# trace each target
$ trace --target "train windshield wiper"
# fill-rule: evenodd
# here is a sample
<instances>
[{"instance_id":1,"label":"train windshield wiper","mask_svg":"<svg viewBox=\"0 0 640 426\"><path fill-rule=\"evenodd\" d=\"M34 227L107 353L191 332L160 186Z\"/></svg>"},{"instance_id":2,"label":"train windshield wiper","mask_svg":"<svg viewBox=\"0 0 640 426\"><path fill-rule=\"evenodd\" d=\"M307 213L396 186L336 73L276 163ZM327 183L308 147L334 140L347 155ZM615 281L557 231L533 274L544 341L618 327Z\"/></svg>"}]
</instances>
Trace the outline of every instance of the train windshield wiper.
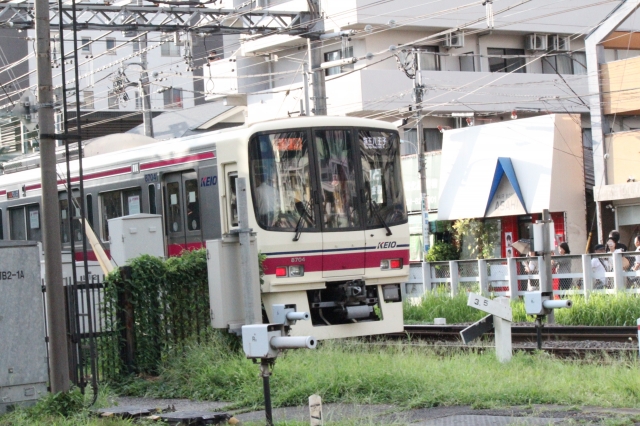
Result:
<instances>
[{"instance_id":1,"label":"train windshield wiper","mask_svg":"<svg viewBox=\"0 0 640 426\"><path fill-rule=\"evenodd\" d=\"M302 228L303 219L306 217L308 218L307 221L310 225L313 225L313 218L309 212L310 207L309 202L304 201L300 201L295 203L296 209L300 215L300 217L296 225L295 231L295 235L292 241L298 241L300 237Z\"/></svg>"},{"instance_id":2,"label":"train windshield wiper","mask_svg":"<svg viewBox=\"0 0 640 426\"><path fill-rule=\"evenodd\" d=\"M379 207L377 203L375 201L371 200L370 201L370 205L372 210L377 218L382 224L385 228L387 232L386 235L391 237L392 233L392 232L389 227L384 220L379 211Z\"/></svg>"}]
</instances>

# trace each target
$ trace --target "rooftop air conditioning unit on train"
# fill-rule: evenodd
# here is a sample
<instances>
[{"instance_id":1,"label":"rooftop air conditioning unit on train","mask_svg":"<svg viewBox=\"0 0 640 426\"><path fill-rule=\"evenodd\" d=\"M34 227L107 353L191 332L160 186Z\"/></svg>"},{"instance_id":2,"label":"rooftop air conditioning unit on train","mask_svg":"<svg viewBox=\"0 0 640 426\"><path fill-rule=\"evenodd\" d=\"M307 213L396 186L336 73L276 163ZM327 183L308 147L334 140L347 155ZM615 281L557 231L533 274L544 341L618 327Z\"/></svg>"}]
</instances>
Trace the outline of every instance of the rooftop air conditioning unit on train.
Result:
<instances>
[{"instance_id":1,"label":"rooftop air conditioning unit on train","mask_svg":"<svg viewBox=\"0 0 640 426\"><path fill-rule=\"evenodd\" d=\"M464 47L464 34L461 32L453 32L445 34L444 39L441 43L442 46L448 48L457 48Z\"/></svg>"},{"instance_id":2,"label":"rooftop air conditioning unit on train","mask_svg":"<svg viewBox=\"0 0 640 426\"><path fill-rule=\"evenodd\" d=\"M570 37L568 36L554 35L550 35L548 39L549 44L548 47L549 50L561 52L566 52L570 51Z\"/></svg>"},{"instance_id":3,"label":"rooftop air conditioning unit on train","mask_svg":"<svg viewBox=\"0 0 640 426\"><path fill-rule=\"evenodd\" d=\"M534 51L547 50L547 36L542 34L530 34L525 37L525 49L528 50Z\"/></svg>"}]
</instances>

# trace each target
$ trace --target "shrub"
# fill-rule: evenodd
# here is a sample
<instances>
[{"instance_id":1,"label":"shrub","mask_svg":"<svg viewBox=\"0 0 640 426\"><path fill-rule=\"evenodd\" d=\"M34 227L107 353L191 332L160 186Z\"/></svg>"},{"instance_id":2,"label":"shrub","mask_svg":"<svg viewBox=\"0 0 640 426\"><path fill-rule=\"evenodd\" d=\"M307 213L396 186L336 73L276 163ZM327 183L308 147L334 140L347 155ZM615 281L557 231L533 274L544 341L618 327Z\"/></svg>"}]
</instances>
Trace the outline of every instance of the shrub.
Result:
<instances>
[{"instance_id":1,"label":"shrub","mask_svg":"<svg viewBox=\"0 0 640 426\"><path fill-rule=\"evenodd\" d=\"M435 243L429 250L426 255L426 259L428 262L443 261L455 260L459 259L459 252L453 244L440 241Z\"/></svg>"}]
</instances>

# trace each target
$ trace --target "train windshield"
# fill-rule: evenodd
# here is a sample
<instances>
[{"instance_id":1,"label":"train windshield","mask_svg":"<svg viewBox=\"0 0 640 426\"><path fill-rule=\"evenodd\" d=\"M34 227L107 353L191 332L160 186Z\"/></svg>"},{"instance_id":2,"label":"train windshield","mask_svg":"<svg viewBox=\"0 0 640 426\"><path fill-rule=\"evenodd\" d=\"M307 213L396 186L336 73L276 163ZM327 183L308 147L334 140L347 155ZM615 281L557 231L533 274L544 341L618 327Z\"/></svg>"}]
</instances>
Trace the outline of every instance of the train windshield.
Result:
<instances>
[{"instance_id":1,"label":"train windshield","mask_svg":"<svg viewBox=\"0 0 640 426\"><path fill-rule=\"evenodd\" d=\"M380 130L358 130L358 137L365 197L364 198L367 228L377 228L385 225L390 226L407 222L407 214L402 183L399 150L399 139L397 133Z\"/></svg>"},{"instance_id":2,"label":"train windshield","mask_svg":"<svg viewBox=\"0 0 640 426\"><path fill-rule=\"evenodd\" d=\"M250 144L250 169L253 201L258 222L261 227L283 230L290 230L314 228L317 226L311 206L311 174L309 168L309 145L306 131L291 131L259 135L253 138Z\"/></svg>"},{"instance_id":3,"label":"train windshield","mask_svg":"<svg viewBox=\"0 0 640 426\"><path fill-rule=\"evenodd\" d=\"M391 131L347 128L343 129L315 129L312 134L305 131L291 131L257 135L250 142L250 174L254 207L258 224L265 229L300 232L307 230L342 231L398 225L407 221L407 215L401 177L398 133ZM311 143L309 134L314 135ZM319 194L314 199L311 194Z\"/></svg>"}]
</instances>

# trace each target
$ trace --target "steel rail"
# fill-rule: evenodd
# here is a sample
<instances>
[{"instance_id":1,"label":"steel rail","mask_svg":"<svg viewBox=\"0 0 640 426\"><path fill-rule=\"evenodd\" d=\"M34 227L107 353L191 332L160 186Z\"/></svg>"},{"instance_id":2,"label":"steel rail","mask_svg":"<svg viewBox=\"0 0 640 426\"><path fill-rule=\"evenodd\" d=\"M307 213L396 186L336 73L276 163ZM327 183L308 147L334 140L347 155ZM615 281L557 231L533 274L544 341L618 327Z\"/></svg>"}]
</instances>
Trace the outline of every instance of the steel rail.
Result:
<instances>
[{"instance_id":1,"label":"steel rail","mask_svg":"<svg viewBox=\"0 0 640 426\"><path fill-rule=\"evenodd\" d=\"M637 326L598 327L594 326L554 326L543 326L542 335L544 341L560 340L569 341L579 341L583 340L621 342L637 342ZM403 338L407 337L420 339L459 340L461 331L468 326L465 325L405 325L404 332L385 335L392 338ZM513 342L523 342L536 341L536 329L532 326L519 326L512 326L512 336Z\"/></svg>"}]
</instances>

